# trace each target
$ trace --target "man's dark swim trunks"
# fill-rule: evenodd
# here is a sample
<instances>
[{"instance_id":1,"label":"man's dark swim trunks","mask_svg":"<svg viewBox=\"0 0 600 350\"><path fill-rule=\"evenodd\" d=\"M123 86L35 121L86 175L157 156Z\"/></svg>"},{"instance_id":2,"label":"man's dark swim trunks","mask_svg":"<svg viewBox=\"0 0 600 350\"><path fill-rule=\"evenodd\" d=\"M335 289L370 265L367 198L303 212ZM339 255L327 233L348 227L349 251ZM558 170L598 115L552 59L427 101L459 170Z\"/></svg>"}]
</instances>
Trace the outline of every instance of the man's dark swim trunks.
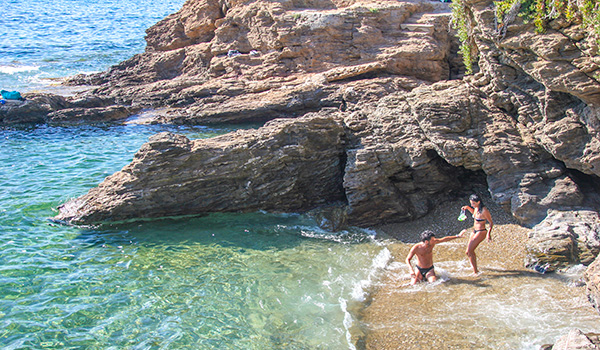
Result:
<instances>
[{"instance_id":1,"label":"man's dark swim trunks","mask_svg":"<svg viewBox=\"0 0 600 350\"><path fill-rule=\"evenodd\" d=\"M425 278L428 272L434 269L434 268L433 264L431 267L427 268L422 268L417 265L416 266L416 267L419 271L423 277L424 278Z\"/></svg>"}]
</instances>

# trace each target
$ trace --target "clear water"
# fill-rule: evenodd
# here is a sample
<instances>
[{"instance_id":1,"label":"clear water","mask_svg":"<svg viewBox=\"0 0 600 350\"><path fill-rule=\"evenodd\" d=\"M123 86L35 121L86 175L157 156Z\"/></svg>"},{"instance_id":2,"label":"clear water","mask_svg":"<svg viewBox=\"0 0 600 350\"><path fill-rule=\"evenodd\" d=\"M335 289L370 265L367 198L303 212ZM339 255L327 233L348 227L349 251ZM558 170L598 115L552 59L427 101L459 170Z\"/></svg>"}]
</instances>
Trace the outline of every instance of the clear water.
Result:
<instances>
[{"instance_id":1,"label":"clear water","mask_svg":"<svg viewBox=\"0 0 600 350\"><path fill-rule=\"evenodd\" d=\"M363 330L372 343L382 344L391 339L392 345L379 347L385 349L505 349L538 350L543 344L552 344L575 327L585 332L599 333L600 329L600 314L589 303L581 277L585 267L578 265L561 274L540 274L523 269L524 254L521 246L524 238L513 240L504 233L502 227L495 226L497 242L484 242L477 250L479 267L484 274L474 277L471 268L464 255L465 243L459 241L441 244L435 247L435 266L440 279L432 284L408 285L410 280L406 265L402 260L411 248L411 244L392 244L387 246L395 261L388 263L387 272L376 282L381 288L372 294L373 300L367 308L368 312L362 321Z\"/></svg>"},{"instance_id":2,"label":"clear water","mask_svg":"<svg viewBox=\"0 0 600 350\"><path fill-rule=\"evenodd\" d=\"M54 83L53 79L66 77L79 73L87 73L101 71L138 53L143 52L145 45L144 37L145 30L169 14L180 9L185 0L164 0L160 1L140 0L105 0L101 1L83 0L0 0L0 89L28 92L46 88Z\"/></svg>"},{"instance_id":3,"label":"clear water","mask_svg":"<svg viewBox=\"0 0 600 350\"><path fill-rule=\"evenodd\" d=\"M574 271L571 276L542 278L505 265L506 261L482 261L482 266L500 271L483 278L483 282L471 281L460 243L455 253L436 257L444 283L410 288L403 286L407 277L402 262L409 245L395 252L390 244L379 241L369 232L358 229L334 234L323 232L310 220L298 215L234 214L149 221L110 226L81 228L55 225L48 221L57 205L82 194L128 163L150 135L166 130L197 138L209 137L232 130L228 128L192 128L128 124L68 127L44 126L0 129L0 349L353 349L360 336L385 339L400 338L407 348L431 348L433 338L437 348L537 349L541 344L552 342L571 327L599 332L600 317L590 307L581 288L573 285L583 271ZM184 1L110 0L98 2L87 0L0 0L0 89L27 91L47 89L54 79L82 72L101 71L144 50L143 30L181 6ZM357 319L369 293L384 302L371 304L371 319ZM482 258L497 256L482 247ZM511 260L511 253L498 255Z\"/></svg>"},{"instance_id":4,"label":"clear water","mask_svg":"<svg viewBox=\"0 0 600 350\"><path fill-rule=\"evenodd\" d=\"M378 244L369 233L359 230L332 235L319 230L312 221L298 215L246 214L211 215L206 217L157 220L95 228L78 228L55 225L48 221L57 205L69 198L80 195L131 160L133 154L150 135L165 130L187 134L190 138L205 137L228 131L224 129L190 128L129 125L70 128L50 127L0 130L0 189L0 348L9 349L53 347L171 349L340 349L353 347L348 342L353 321L346 309L361 288L385 262L386 248Z\"/></svg>"}]
</instances>

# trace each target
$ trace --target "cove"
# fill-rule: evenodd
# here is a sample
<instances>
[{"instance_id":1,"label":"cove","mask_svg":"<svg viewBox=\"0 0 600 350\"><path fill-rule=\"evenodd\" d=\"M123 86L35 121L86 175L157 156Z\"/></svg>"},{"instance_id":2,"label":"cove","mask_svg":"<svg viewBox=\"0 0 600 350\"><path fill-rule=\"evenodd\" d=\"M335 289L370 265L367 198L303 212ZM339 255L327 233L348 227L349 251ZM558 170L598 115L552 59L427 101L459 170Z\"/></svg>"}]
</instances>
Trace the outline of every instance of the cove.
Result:
<instances>
[{"instance_id":1,"label":"cove","mask_svg":"<svg viewBox=\"0 0 600 350\"><path fill-rule=\"evenodd\" d=\"M335 233L322 231L312 220L298 214L214 214L197 218L175 218L125 223L94 227L75 227L56 225L47 220L62 201L80 195L128 162L149 136L161 131L179 132L191 138L203 138L231 131L231 127L184 127L128 124L66 127L49 126L1 129L1 181L0 240L0 344L6 349L89 347L196 349L364 349L366 338L379 349L403 348L420 348L432 343L438 348L474 347L532 349L553 341L570 326L592 331L600 318L589 305L579 282L581 268L566 275L544 276L522 270L521 257L513 254L520 241L505 239L498 230L497 241L504 250L484 245L481 249L482 267L486 272L480 279L470 277L461 242L442 246L435 260L444 281L435 285L403 286L407 277L402 261L410 245L359 228Z\"/></svg>"},{"instance_id":2,"label":"cove","mask_svg":"<svg viewBox=\"0 0 600 350\"><path fill-rule=\"evenodd\" d=\"M349 311L388 260L389 254L384 243L378 241L370 231L357 229L333 234L320 230L312 220L293 214L284 215L263 213L213 215L197 218L178 218L118 224L98 227L74 227L57 225L49 221L57 205L67 199L81 194L130 161L134 153L149 136L160 131L184 132L190 138L207 137L229 131L228 127L204 128L128 125L120 126L98 126L7 128L1 130L0 181L2 208L0 212L0 344L7 349L38 348L117 348L276 349L353 348L351 331L355 322Z\"/></svg>"}]
</instances>

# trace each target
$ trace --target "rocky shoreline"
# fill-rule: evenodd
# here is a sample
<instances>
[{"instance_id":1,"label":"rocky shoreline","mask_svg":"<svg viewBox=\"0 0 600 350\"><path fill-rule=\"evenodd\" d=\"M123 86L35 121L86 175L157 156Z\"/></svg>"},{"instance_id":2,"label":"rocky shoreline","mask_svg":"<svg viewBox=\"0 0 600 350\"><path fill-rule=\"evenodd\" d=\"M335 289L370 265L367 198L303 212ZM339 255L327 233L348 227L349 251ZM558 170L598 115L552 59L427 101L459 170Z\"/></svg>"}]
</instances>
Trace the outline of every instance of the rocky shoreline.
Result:
<instances>
[{"instance_id":1,"label":"rocky shoreline","mask_svg":"<svg viewBox=\"0 0 600 350\"><path fill-rule=\"evenodd\" d=\"M147 50L101 73L70 78L67 84L90 88L71 97L45 93L25 94L27 101L0 106L0 126L27 123L67 123L119 122L150 109L155 110L151 123L191 124L268 122L263 128L238 132L208 140L191 140L176 134L155 135L136 154L132 162L86 194L61 205L56 221L79 224L179 215L201 215L208 212L270 210L314 212L333 230L348 225L369 227L413 221L435 212L439 204L456 198L473 185L483 186L491 201L523 227L531 229L526 243L527 267L550 271L581 263L590 266L586 275L591 305L600 306L598 255L600 251L600 89L597 39L583 27L580 19L554 18L545 34L534 34L533 25L518 17L499 30L491 0L466 0L475 53L479 53L474 75L464 77L456 39L449 29L450 11L448 4L424 0L385 1L374 3L352 0L278 1L190 0L178 11L147 30Z\"/></svg>"}]
</instances>

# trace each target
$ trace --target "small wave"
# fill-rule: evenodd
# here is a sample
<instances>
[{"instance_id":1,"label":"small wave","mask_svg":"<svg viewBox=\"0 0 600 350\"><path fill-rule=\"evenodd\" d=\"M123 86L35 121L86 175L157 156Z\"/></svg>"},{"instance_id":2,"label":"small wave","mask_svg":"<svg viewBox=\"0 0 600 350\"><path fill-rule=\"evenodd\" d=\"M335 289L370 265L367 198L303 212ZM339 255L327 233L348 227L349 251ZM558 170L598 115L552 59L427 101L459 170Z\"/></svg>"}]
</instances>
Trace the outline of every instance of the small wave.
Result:
<instances>
[{"instance_id":1,"label":"small wave","mask_svg":"<svg viewBox=\"0 0 600 350\"><path fill-rule=\"evenodd\" d=\"M361 302L365 300L367 294L367 290L372 284L378 273L382 269L384 269L392 258L391 252L387 248L383 248L375 258L373 259L370 270L366 278L362 280L357 282L354 286L351 294L353 299Z\"/></svg>"},{"instance_id":2,"label":"small wave","mask_svg":"<svg viewBox=\"0 0 600 350\"><path fill-rule=\"evenodd\" d=\"M0 73L9 74L11 75L24 72L36 71L40 68L36 66L24 66L4 65L0 65Z\"/></svg>"},{"instance_id":3,"label":"small wave","mask_svg":"<svg viewBox=\"0 0 600 350\"><path fill-rule=\"evenodd\" d=\"M375 238L375 232L371 230L356 228L352 228L348 230L333 232L324 229L318 226L306 225L296 225L294 226L290 226L290 228L298 231L302 237L332 241L346 244L350 243L377 242Z\"/></svg>"},{"instance_id":4,"label":"small wave","mask_svg":"<svg viewBox=\"0 0 600 350\"><path fill-rule=\"evenodd\" d=\"M346 340L349 347L349 350L356 350L356 348L353 343L352 339L352 335L351 328L353 325L353 320L352 316L348 310L347 309L347 302L344 298L339 298L338 300L340 304L340 307L344 315L344 318L343 323L346 333Z\"/></svg>"}]
</instances>

